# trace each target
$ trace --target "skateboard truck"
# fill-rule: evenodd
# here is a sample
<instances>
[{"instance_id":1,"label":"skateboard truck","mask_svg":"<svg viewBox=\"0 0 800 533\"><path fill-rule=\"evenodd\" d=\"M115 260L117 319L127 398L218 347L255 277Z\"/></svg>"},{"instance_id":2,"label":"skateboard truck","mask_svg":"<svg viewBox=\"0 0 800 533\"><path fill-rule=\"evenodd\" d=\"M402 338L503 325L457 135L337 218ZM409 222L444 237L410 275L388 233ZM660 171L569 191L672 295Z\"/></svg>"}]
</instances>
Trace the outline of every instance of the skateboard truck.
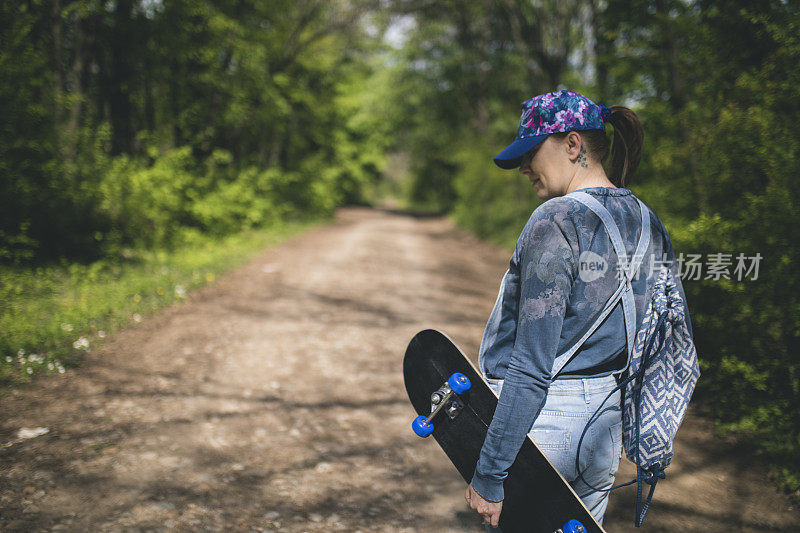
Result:
<instances>
[{"instance_id":1,"label":"skateboard truck","mask_svg":"<svg viewBox=\"0 0 800 533\"><path fill-rule=\"evenodd\" d=\"M464 407L464 403L456 396L465 393L470 389L471 385L470 379L462 373L456 372L450 376L448 380L438 389L431 394L431 412L429 416L420 415L413 421L412 426L413 431L420 437L427 437L433 432L434 428L432 421L437 414L443 409L451 420L455 418Z\"/></svg>"}]
</instances>

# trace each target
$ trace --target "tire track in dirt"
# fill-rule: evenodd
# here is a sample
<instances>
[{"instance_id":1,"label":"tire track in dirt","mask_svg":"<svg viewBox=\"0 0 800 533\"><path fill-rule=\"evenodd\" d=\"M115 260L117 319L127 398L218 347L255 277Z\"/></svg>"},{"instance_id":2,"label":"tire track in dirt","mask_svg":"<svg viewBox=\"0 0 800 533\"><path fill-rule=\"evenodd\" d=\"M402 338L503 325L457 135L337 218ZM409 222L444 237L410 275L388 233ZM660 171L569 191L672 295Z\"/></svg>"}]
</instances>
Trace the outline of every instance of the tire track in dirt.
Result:
<instances>
[{"instance_id":1,"label":"tire track in dirt","mask_svg":"<svg viewBox=\"0 0 800 533\"><path fill-rule=\"evenodd\" d=\"M462 482L435 443L413 437L409 425L413 415L402 384L401 363L406 343L420 328L433 327L446 331L468 353L476 353L509 252L481 242L440 218L419 218L368 209L341 209L335 224L314 230L267 252L174 307L110 338L103 347L88 353L83 368L37 380L34 385L0 399L0 442L11 441L20 427L48 427L51 432L0 451L0 529L10 531L482 531L478 518L465 510ZM713 440L706 422L691 417L681 432L671 476L660 485L646 523L650 531L796 530L799 515L736 447ZM612 496L607 525L609 531L631 531L633 492ZM627 464L618 479L631 475Z\"/></svg>"}]
</instances>

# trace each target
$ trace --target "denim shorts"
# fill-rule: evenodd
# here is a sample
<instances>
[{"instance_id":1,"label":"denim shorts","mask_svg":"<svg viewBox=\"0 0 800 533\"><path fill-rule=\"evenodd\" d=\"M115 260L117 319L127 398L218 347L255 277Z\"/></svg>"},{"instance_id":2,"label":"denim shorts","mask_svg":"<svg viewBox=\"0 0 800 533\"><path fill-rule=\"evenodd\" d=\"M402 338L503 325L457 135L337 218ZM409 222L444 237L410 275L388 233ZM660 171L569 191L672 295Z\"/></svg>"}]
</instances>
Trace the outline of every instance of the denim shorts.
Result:
<instances>
[{"instance_id":1,"label":"denim shorts","mask_svg":"<svg viewBox=\"0 0 800 533\"><path fill-rule=\"evenodd\" d=\"M580 467L584 479L596 488L607 489L612 486L622 455L622 435L621 392L616 390L604 404L603 402L618 384L613 376L577 379L558 379L552 382L548 390L545 403L534 423L529 435L572 487L595 518L601 525L608 501L608 492L594 491L577 476L576 463L579 442L589 419L602 404L603 410L587 429L581 444ZM490 386L499 394L502 389L502 380L488 379ZM496 532L500 529L487 527L488 532Z\"/></svg>"}]
</instances>

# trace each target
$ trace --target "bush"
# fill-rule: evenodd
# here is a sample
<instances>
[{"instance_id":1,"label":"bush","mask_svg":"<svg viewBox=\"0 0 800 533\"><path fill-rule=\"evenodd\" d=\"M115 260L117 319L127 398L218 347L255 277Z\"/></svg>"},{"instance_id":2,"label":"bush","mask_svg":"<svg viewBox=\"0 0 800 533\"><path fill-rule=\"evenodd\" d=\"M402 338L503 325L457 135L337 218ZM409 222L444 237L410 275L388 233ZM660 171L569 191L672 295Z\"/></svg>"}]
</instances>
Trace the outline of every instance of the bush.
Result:
<instances>
[{"instance_id":1,"label":"bush","mask_svg":"<svg viewBox=\"0 0 800 533\"><path fill-rule=\"evenodd\" d=\"M456 222L479 236L507 246L513 247L524 225L539 202L528 179L515 170L503 170L493 164L492 159L500 150L475 141L465 144L457 153L459 171L454 180L454 188L457 199L453 211L453 215Z\"/></svg>"},{"instance_id":2,"label":"bush","mask_svg":"<svg viewBox=\"0 0 800 533\"><path fill-rule=\"evenodd\" d=\"M197 163L188 145L156 155L150 164L124 155L112 160L99 184L98 216L106 220L110 228L104 236L108 253L115 254L125 247L173 247L179 244L192 241L197 234L206 233L217 237L248 229L269 226L286 220L329 215L342 197L336 189L342 171L338 168L323 168L319 161L309 159L299 171L286 171L276 168L261 170L255 167L247 167L240 171L233 169L231 153L217 149L203 162Z\"/></svg>"},{"instance_id":3,"label":"bush","mask_svg":"<svg viewBox=\"0 0 800 533\"><path fill-rule=\"evenodd\" d=\"M110 220L110 239L126 245L141 246L167 246L173 244L181 224L192 223L190 203L202 194L206 180L196 178L198 170L189 147L180 147L166 152L157 158L150 166L124 155L114 159L99 185L100 194L102 199L98 208L100 214Z\"/></svg>"}]
</instances>

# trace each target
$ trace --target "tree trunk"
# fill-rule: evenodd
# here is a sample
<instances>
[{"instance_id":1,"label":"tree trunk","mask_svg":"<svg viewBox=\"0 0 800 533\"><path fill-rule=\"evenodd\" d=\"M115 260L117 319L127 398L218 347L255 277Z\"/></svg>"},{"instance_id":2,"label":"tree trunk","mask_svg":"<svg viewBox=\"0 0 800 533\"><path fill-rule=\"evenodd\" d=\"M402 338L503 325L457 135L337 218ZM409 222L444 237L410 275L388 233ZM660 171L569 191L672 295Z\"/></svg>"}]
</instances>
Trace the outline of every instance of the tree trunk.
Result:
<instances>
[{"instance_id":1,"label":"tree trunk","mask_svg":"<svg viewBox=\"0 0 800 533\"><path fill-rule=\"evenodd\" d=\"M63 25L60 0L53 0L51 15L52 35L52 64L54 101L53 114L54 123L56 131L60 131L60 126L62 122L63 90L64 85L63 62L63 52L62 43Z\"/></svg>"},{"instance_id":2,"label":"tree trunk","mask_svg":"<svg viewBox=\"0 0 800 533\"><path fill-rule=\"evenodd\" d=\"M611 97L608 85L608 69L607 62L609 57L612 44L607 38L605 34L606 30L604 19L600 10L599 0L592 0L590 3L592 27L594 38L594 60L595 76L596 98L604 105L610 105L605 102Z\"/></svg>"},{"instance_id":3,"label":"tree trunk","mask_svg":"<svg viewBox=\"0 0 800 533\"><path fill-rule=\"evenodd\" d=\"M660 25L662 40L662 51L666 68L668 89L670 96L670 102L674 112L679 112L685 107L686 99L684 92L684 85L679 66L679 59L678 46L671 21L669 0L655 0L655 7L660 19Z\"/></svg>"},{"instance_id":4,"label":"tree trunk","mask_svg":"<svg viewBox=\"0 0 800 533\"><path fill-rule=\"evenodd\" d=\"M133 134L131 122L131 115L132 107L130 97L133 82L130 50L135 42L135 36L131 30L133 6L133 0L117 0L114 15L114 22L109 39L111 55L111 75L109 87L109 103L110 107L112 132L112 150L113 154L130 153L133 148Z\"/></svg>"},{"instance_id":5,"label":"tree trunk","mask_svg":"<svg viewBox=\"0 0 800 533\"><path fill-rule=\"evenodd\" d=\"M80 118L82 114L84 99L83 87L85 68L87 62L90 37L87 37L84 27L84 21L80 16L76 16L74 32L75 46L75 55L70 76L73 87L68 122L64 131L64 140L66 144L66 156L69 161L74 161L77 155L79 127Z\"/></svg>"},{"instance_id":6,"label":"tree trunk","mask_svg":"<svg viewBox=\"0 0 800 533\"><path fill-rule=\"evenodd\" d=\"M673 22L670 12L672 6L670 0L655 0L655 8L658 15L662 41L661 46L663 61L666 68L667 78L667 89L670 95L669 100L673 113L677 116L679 135L686 157L686 172L696 195L699 214L709 212L709 205L708 194L697 172L697 160L696 151L691 148L691 128L684 112L688 98L685 92L685 85L680 66L679 44L673 27Z\"/></svg>"},{"instance_id":7,"label":"tree trunk","mask_svg":"<svg viewBox=\"0 0 800 533\"><path fill-rule=\"evenodd\" d=\"M173 133L173 147L180 146L183 142L183 133L181 121L181 93L178 80L182 72L180 64L173 58L170 71L169 90L171 118Z\"/></svg>"},{"instance_id":8,"label":"tree trunk","mask_svg":"<svg viewBox=\"0 0 800 533\"><path fill-rule=\"evenodd\" d=\"M71 36L74 54L69 72L65 72L64 65L68 59L64 57L64 22L60 0L54 0L51 11L52 35L54 111L54 129L56 134L57 154L61 161L67 164L68 170L77 157L78 129L84 102L83 88L85 77L85 68L88 56L89 41L84 26L85 20L79 10L75 11L72 26Z\"/></svg>"}]
</instances>

